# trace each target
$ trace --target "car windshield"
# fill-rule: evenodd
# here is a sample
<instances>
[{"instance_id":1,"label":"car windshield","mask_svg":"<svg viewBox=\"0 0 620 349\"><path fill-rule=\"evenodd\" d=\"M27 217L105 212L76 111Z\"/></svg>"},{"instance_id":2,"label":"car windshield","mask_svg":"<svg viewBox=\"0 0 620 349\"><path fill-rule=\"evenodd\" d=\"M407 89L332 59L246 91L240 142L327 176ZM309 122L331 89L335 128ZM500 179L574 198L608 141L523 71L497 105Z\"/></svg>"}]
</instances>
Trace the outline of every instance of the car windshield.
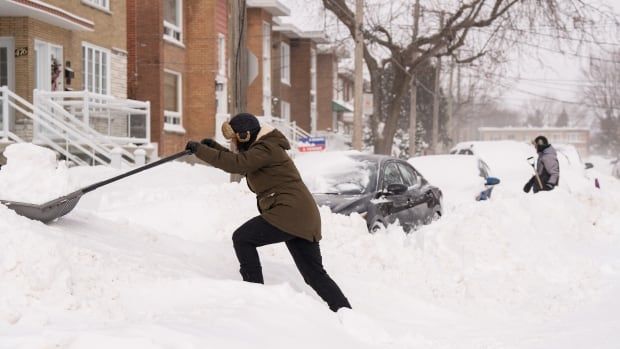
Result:
<instances>
[{"instance_id":1,"label":"car windshield","mask_svg":"<svg viewBox=\"0 0 620 349\"><path fill-rule=\"evenodd\" d=\"M345 154L330 154L322 153L320 154L312 154L299 157L296 162L305 183L313 194L357 195L366 193L372 190L373 185L371 184L376 183L377 167L376 161L349 156Z\"/></svg>"}]
</instances>

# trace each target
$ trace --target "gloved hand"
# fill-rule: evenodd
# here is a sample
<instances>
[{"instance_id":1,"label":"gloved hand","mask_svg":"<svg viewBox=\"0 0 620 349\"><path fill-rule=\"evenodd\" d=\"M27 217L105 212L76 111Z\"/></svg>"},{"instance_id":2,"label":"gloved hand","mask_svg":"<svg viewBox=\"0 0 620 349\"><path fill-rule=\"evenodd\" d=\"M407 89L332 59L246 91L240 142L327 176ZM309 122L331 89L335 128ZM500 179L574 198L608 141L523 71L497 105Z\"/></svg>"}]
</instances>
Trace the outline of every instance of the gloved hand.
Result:
<instances>
[{"instance_id":1,"label":"gloved hand","mask_svg":"<svg viewBox=\"0 0 620 349\"><path fill-rule=\"evenodd\" d=\"M549 191L553 190L555 186L554 185L550 183L546 183L545 186L544 190Z\"/></svg>"},{"instance_id":2,"label":"gloved hand","mask_svg":"<svg viewBox=\"0 0 620 349\"><path fill-rule=\"evenodd\" d=\"M533 186L534 182L534 177L532 177L525 185L523 188L523 190L525 193L529 193L531 190Z\"/></svg>"},{"instance_id":3,"label":"gloved hand","mask_svg":"<svg viewBox=\"0 0 620 349\"><path fill-rule=\"evenodd\" d=\"M217 148L219 145L220 144L216 141L210 138L204 138L200 143L211 148Z\"/></svg>"},{"instance_id":4,"label":"gloved hand","mask_svg":"<svg viewBox=\"0 0 620 349\"><path fill-rule=\"evenodd\" d=\"M197 150L200 144L200 143L193 141L189 141L186 145L185 149L190 151L192 154L196 153Z\"/></svg>"}]
</instances>

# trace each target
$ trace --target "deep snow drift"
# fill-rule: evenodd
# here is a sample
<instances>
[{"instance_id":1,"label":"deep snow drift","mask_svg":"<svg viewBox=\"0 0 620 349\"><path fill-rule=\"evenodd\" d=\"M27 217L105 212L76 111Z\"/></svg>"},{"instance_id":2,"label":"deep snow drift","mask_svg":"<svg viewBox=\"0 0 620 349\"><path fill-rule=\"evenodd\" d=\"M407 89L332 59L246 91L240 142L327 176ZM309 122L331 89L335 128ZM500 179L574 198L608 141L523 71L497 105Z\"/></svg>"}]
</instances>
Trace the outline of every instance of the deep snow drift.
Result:
<instances>
[{"instance_id":1,"label":"deep snow drift","mask_svg":"<svg viewBox=\"0 0 620 349\"><path fill-rule=\"evenodd\" d=\"M406 236L397 225L370 236L361 217L334 215L322 207L323 232L322 249L326 269L342 288L359 316L340 321L303 282L283 244L260 248L266 286L241 283L230 237L237 225L257 214L253 195L243 184L227 183L228 175L206 166L171 163L103 188L85 196L73 213L48 226L22 218L0 204L0 348L437 348L615 348L620 340L620 301L616 299L620 286L620 186L617 180L601 175L604 190L596 191L589 180L575 175L580 184L564 182L557 191L535 195L523 195L520 182L502 182L491 201L458 204L439 221ZM117 173L107 167L68 169L70 180L81 186ZM371 325L355 322L368 316Z\"/></svg>"},{"instance_id":2,"label":"deep snow drift","mask_svg":"<svg viewBox=\"0 0 620 349\"><path fill-rule=\"evenodd\" d=\"M4 155L7 159L7 163L0 172L0 199L27 203L40 204L69 193L77 187L70 180L67 167L64 161L57 162L56 153L51 150L28 143L20 143L8 146L4 151Z\"/></svg>"}]
</instances>

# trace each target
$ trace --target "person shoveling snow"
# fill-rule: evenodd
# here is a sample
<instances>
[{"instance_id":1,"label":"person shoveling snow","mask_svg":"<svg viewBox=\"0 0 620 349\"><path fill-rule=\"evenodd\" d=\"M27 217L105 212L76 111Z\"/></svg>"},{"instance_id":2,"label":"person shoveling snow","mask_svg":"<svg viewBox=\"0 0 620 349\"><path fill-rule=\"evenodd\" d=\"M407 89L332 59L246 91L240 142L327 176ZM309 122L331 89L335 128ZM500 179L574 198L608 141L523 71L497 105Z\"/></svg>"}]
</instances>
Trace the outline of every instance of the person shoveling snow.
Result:
<instances>
[{"instance_id":1,"label":"person shoveling snow","mask_svg":"<svg viewBox=\"0 0 620 349\"><path fill-rule=\"evenodd\" d=\"M340 289L323 268L319 244L321 237L321 218L313 197L303 182L295 165L286 152L290 147L288 140L277 130L259 123L258 119L252 114L241 113L222 125L223 134L239 152L232 152L210 138L199 142L191 141L187 143L186 148L202 160L226 172L245 175L248 186L256 195L260 215L249 220L236 230L233 235L234 248L240 264L240 272L244 281L263 284L263 276L257 248L270 244L285 242L288 249L304 279L329 306L333 312L341 308L352 308Z\"/></svg>"},{"instance_id":2,"label":"person shoveling snow","mask_svg":"<svg viewBox=\"0 0 620 349\"><path fill-rule=\"evenodd\" d=\"M533 189L534 193L541 191L549 191L554 189L559 183L560 169L556 151L549 143L546 137L542 136L537 136L533 143L538 153L538 159L535 168L533 163L531 164L535 171L534 176L527 182L523 188L524 192L528 193Z\"/></svg>"}]
</instances>

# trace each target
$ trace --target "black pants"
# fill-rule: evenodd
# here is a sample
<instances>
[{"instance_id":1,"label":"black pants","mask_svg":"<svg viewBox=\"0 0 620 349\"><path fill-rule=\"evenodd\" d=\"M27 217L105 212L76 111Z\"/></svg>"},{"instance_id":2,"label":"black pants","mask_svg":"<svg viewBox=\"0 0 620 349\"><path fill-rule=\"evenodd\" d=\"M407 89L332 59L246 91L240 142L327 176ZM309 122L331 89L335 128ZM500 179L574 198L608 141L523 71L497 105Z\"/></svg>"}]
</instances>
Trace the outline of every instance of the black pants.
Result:
<instances>
[{"instance_id":1,"label":"black pants","mask_svg":"<svg viewBox=\"0 0 620 349\"><path fill-rule=\"evenodd\" d=\"M312 242L289 234L278 229L270 224L260 216L258 216L249 220L235 231L233 235L233 242L235 251L240 264L240 272L244 281L258 283L263 283L262 269L257 251L257 247L284 241L292 257L305 282L314 289L317 293L328 305L331 310L335 311L343 307L351 308L347 299L337 285L329 276L323 267L319 244L318 242Z\"/></svg>"}]
</instances>

